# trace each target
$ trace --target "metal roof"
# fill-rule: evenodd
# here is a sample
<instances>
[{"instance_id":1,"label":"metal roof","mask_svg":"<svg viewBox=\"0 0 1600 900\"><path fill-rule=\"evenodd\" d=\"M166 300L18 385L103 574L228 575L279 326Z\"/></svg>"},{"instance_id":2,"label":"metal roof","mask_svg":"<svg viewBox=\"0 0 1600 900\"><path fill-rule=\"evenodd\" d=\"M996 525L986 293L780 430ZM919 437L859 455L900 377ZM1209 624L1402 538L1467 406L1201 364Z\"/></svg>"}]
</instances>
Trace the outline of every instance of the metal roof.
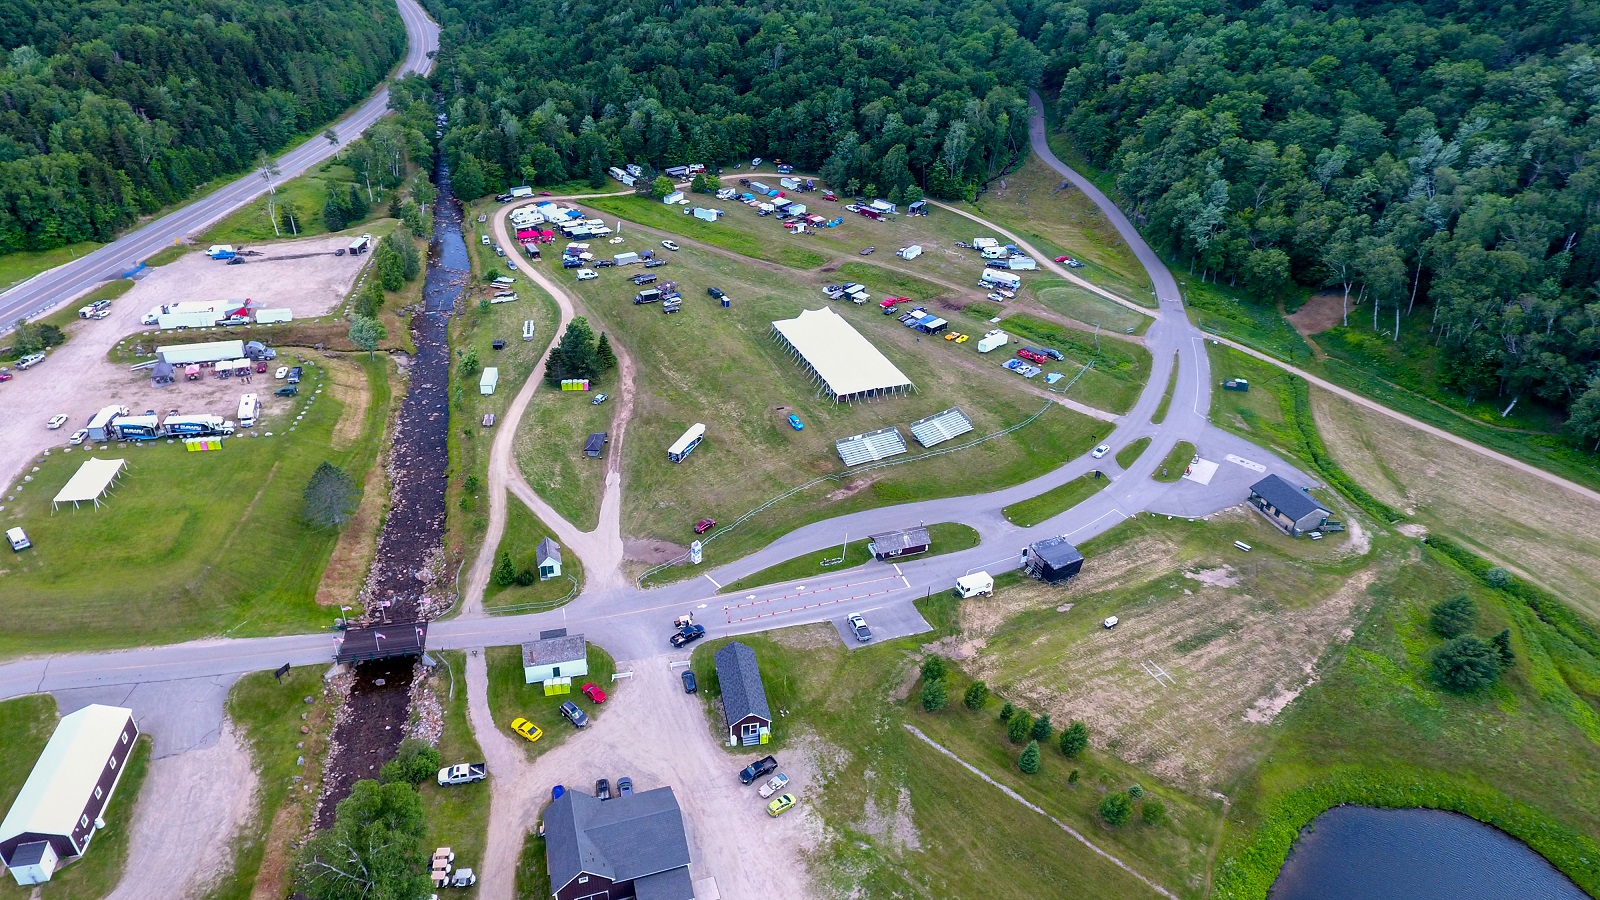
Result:
<instances>
[{"instance_id":1,"label":"metal roof","mask_svg":"<svg viewBox=\"0 0 1600 900\"><path fill-rule=\"evenodd\" d=\"M28 833L43 835L71 835L132 715L131 709L93 704L61 718L29 776L0 826L0 842Z\"/></svg>"},{"instance_id":2,"label":"metal roof","mask_svg":"<svg viewBox=\"0 0 1600 900\"><path fill-rule=\"evenodd\" d=\"M926 529L922 527L916 527L901 530L870 535L869 539L878 554L889 554L901 552L912 547L927 547L931 545L931 539Z\"/></svg>"},{"instance_id":3,"label":"metal roof","mask_svg":"<svg viewBox=\"0 0 1600 900\"><path fill-rule=\"evenodd\" d=\"M549 665L582 660L586 660L586 643L583 634L556 637L522 644L524 666Z\"/></svg>"},{"instance_id":4,"label":"metal roof","mask_svg":"<svg viewBox=\"0 0 1600 900\"><path fill-rule=\"evenodd\" d=\"M913 435L924 447L931 447L973 430L973 424L960 408L952 408L940 413L912 422L909 427Z\"/></svg>"},{"instance_id":5,"label":"metal roof","mask_svg":"<svg viewBox=\"0 0 1600 900\"><path fill-rule=\"evenodd\" d=\"M544 815L547 864L552 886L558 890L583 873L602 876L613 881L648 880L656 893L639 895L666 900L689 900L694 895L669 893L677 878L654 879L661 874L683 869L685 880L690 859L681 811L671 787L664 787L602 801L584 792L569 788L547 808Z\"/></svg>"},{"instance_id":6,"label":"metal roof","mask_svg":"<svg viewBox=\"0 0 1600 900\"><path fill-rule=\"evenodd\" d=\"M1325 513L1330 512L1307 493L1276 474L1272 474L1251 486L1251 491L1288 517L1296 521L1311 513L1319 511Z\"/></svg>"},{"instance_id":7,"label":"metal roof","mask_svg":"<svg viewBox=\"0 0 1600 900\"><path fill-rule=\"evenodd\" d=\"M714 658L723 701L725 721L730 726L751 715L757 716L770 724L771 716L754 651L746 645L734 640L715 653Z\"/></svg>"},{"instance_id":8,"label":"metal roof","mask_svg":"<svg viewBox=\"0 0 1600 900\"><path fill-rule=\"evenodd\" d=\"M1083 556L1076 547L1067 541L1065 537L1052 537L1031 544L1029 548L1034 555L1054 569L1059 569L1084 560Z\"/></svg>"},{"instance_id":9,"label":"metal roof","mask_svg":"<svg viewBox=\"0 0 1600 900\"><path fill-rule=\"evenodd\" d=\"M540 564L552 559L559 565L561 561L561 552L560 545L552 539L547 537L541 540L536 547L536 562Z\"/></svg>"}]
</instances>

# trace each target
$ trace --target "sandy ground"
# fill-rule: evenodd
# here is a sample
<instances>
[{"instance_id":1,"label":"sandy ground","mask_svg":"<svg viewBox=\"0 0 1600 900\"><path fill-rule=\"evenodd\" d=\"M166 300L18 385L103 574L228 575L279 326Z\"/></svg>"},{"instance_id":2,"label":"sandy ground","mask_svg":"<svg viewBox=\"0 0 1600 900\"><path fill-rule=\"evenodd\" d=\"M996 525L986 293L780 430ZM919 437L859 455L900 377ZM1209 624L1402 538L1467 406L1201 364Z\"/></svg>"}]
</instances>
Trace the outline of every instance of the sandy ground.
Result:
<instances>
[{"instance_id":1,"label":"sandy ground","mask_svg":"<svg viewBox=\"0 0 1600 900\"><path fill-rule=\"evenodd\" d=\"M300 319L329 313L342 301L367 257L331 256L333 248L348 245L348 238L327 238L257 246L267 257L233 267L194 253L154 270L112 306L112 315L105 320L79 320L68 327L69 342L51 352L45 362L0 385L0 484L10 485L43 450L66 446L71 433L86 424L95 411L115 401L137 413L149 409L235 415L239 395L250 390L267 396L278 385L258 374L251 385L208 379L153 389L146 373L131 373L127 365L109 362L106 354L122 339L147 329L139 319L155 305L180 301L248 298L268 308L290 307ZM224 339L249 339L250 328L171 332L170 343L186 343ZM67 425L53 432L44 427L48 419L59 412L70 416ZM303 253L323 253L311 258L271 261L277 257ZM267 413L272 411L274 397L263 397Z\"/></svg>"},{"instance_id":2,"label":"sandy ground","mask_svg":"<svg viewBox=\"0 0 1600 900\"><path fill-rule=\"evenodd\" d=\"M757 900L814 896L802 856L822 839L821 820L805 801L813 766L802 750L779 755L780 771L789 772L800 805L776 820L768 816L754 786L741 786L736 771L762 753L727 754L714 743L700 699L683 693L672 655L618 664L619 671L634 671L634 677L617 682L605 718L531 764L508 731L489 720L486 662L478 655L469 657L467 669L469 715L494 779L488 846L480 871L479 896L488 900L510 900L514 895L514 872L525 834L534 827L555 783L591 792L596 779L631 776L638 791L671 785L684 813L691 859L690 869L699 900ZM565 722L551 722L545 728L566 728ZM640 736L632 741L617 739L622 734ZM502 709L501 720L514 714Z\"/></svg>"},{"instance_id":3,"label":"sandy ground","mask_svg":"<svg viewBox=\"0 0 1600 900\"><path fill-rule=\"evenodd\" d=\"M147 900L154 897L181 898L201 896L232 862L233 837L247 820L254 805L257 779L251 756L229 724L224 724L218 741L210 747L155 759L140 792L132 824L128 864L111 900Z\"/></svg>"}]
</instances>

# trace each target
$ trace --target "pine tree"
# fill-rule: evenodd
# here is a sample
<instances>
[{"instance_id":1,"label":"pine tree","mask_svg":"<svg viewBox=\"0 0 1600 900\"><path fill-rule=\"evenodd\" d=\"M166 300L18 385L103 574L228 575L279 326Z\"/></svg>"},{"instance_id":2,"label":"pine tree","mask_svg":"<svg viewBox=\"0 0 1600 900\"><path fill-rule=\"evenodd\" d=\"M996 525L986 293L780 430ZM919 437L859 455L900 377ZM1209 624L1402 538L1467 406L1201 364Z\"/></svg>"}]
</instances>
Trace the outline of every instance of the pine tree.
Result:
<instances>
[{"instance_id":1,"label":"pine tree","mask_svg":"<svg viewBox=\"0 0 1600 900\"><path fill-rule=\"evenodd\" d=\"M370 206L366 199L355 185L350 185L347 192L342 210L347 224L353 224L366 218L370 212Z\"/></svg>"},{"instance_id":2,"label":"pine tree","mask_svg":"<svg viewBox=\"0 0 1600 900\"><path fill-rule=\"evenodd\" d=\"M1499 657L1501 670L1509 669L1515 664L1516 656L1511 646L1511 635L1510 630L1506 629L1494 636L1491 640L1491 644Z\"/></svg>"},{"instance_id":3,"label":"pine tree","mask_svg":"<svg viewBox=\"0 0 1600 900\"><path fill-rule=\"evenodd\" d=\"M1038 741L1034 740L1028 743L1021 755L1018 762L1019 769L1026 774L1035 774L1040 770L1041 759Z\"/></svg>"},{"instance_id":4,"label":"pine tree","mask_svg":"<svg viewBox=\"0 0 1600 900\"><path fill-rule=\"evenodd\" d=\"M1048 714L1043 714L1034 722L1029 735L1036 741L1048 741L1053 733L1053 728Z\"/></svg>"},{"instance_id":5,"label":"pine tree","mask_svg":"<svg viewBox=\"0 0 1600 900\"><path fill-rule=\"evenodd\" d=\"M970 709L976 710L980 709L985 705L989 695L989 689L984 681L975 681L967 689L964 696L964 704Z\"/></svg>"},{"instance_id":6,"label":"pine tree","mask_svg":"<svg viewBox=\"0 0 1600 900\"><path fill-rule=\"evenodd\" d=\"M347 224L344 211L338 199L338 192L330 187L322 212L325 228L329 231L339 231L345 228Z\"/></svg>"},{"instance_id":7,"label":"pine tree","mask_svg":"<svg viewBox=\"0 0 1600 900\"><path fill-rule=\"evenodd\" d=\"M614 370L617 365L617 358L606 334L600 333L596 349L596 357L601 371L608 372Z\"/></svg>"},{"instance_id":8,"label":"pine tree","mask_svg":"<svg viewBox=\"0 0 1600 900\"><path fill-rule=\"evenodd\" d=\"M1076 758L1088 746L1089 730L1083 722L1074 720L1061 734L1059 741L1059 748L1063 755L1069 758Z\"/></svg>"},{"instance_id":9,"label":"pine tree","mask_svg":"<svg viewBox=\"0 0 1600 900\"><path fill-rule=\"evenodd\" d=\"M1018 710L1007 722L1007 734L1010 741L1015 744L1020 744L1028 737L1033 725L1033 718L1029 712Z\"/></svg>"},{"instance_id":10,"label":"pine tree","mask_svg":"<svg viewBox=\"0 0 1600 900\"><path fill-rule=\"evenodd\" d=\"M1003 722L1008 722L1014 714L1015 708L1011 702L1007 701L1003 703L998 715L999 720Z\"/></svg>"},{"instance_id":11,"label":"pine tree","mask_svg":"<svg viewBox=\"0 0 1600 900\"><path fill-rule=\"evenodd\" d=\"M516 571L508 552L503 551L493 573L493 579L495 584L502 587L511 585L515 581Z\"/></svg>"},{"instance_id":12,"label":"pine tree","mask_svg":"<svg viewBox=\"0 0 1600 900\"><path fill-rule=\"evenodd\" d=\"M925 710L933 712L943 708L948 704L948 689L944 681L940 680L926 682L921 694L921 701Z\"/></svg>"}]
</instances>

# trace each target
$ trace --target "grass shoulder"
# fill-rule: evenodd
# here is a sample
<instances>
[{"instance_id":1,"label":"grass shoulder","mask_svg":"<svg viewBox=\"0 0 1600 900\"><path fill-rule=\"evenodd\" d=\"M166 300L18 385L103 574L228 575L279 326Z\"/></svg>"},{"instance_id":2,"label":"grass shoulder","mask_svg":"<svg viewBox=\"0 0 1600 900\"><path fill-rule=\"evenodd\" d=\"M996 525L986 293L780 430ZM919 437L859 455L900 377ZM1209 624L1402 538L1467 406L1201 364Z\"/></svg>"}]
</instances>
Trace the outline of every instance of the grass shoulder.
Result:
<instances>
[{"instance_id":1,"label":"grass shoulder","mask_svg":"<svg viewBox=\"0 0 1600 900\"><path fill-rule=\"evenodd\" d=\"M1151 476L1156 481L1169 483L1179 481L1187 471L1196 453L1195 445L1187 441L1178 441L1164 459L1161 465Z\"/></svg>"},{"instance_id":2,"label":"grass shoulder","mask_svg":"<svg viewBox=\"0 0 1600 900\"><path fill-rule=\"evenodd\" d=\"M1095 473L1088 473L1032 498L1006 506L1002 511L1007 521L1024 528L1036 525L1072 508L1092 496L1111 482L1108 478L1095 478Z\"/></svg>"},{"instance_id":3,"label":"grass shoulder","mask_svg":"<svg viewBox=\"0 0 1600 900\"><path fill-rule=\"evenodd\" d=\"M455 850L458 866L482 871L489 818L489 810L496 774L491 772L488 782L463 785L441 786L431 779L418 787L424 805L427 827L423 850L430 855L435 847L446 846ZM467 690L464 676L466 656L463 651L447 651L439 654L441 664L430 670L428 688L442 713L443 728L436 746L444 765L482 761L484 757L467 718Z\"/></svg>"},{"instance_id":4,"label":"grass shoulder","mask_svg":"<svg viewBox=\"0 0 1600 900\"><path fill-rule=\"evenodd\" d=\"M342 200L352 188L357 191L368 211L358 219L344 223L340 230L358 228L386 214L387 202L375 196L371 199L356 172L335 160L329 160L299 176L277 184L274 196L264 195L232 213L198 237L195 242L201 246L219 243L239 244L316 236L329 233L323 210L330 191L337 191ZM267 214L269 199L280 220L277 230ZM286 228L284 217L286 207L294 212L295 228Z\"/></svg>"},{"instance_id":5,"label":"grass shoulder","mask_svg":"<svg viewBox=\"0 0 1600 900\"><path fill-rule=\"evenodd\" d=\"M504 532L495 556L495 565L499 564L503 554L510 557L514 573L531 573L535 579L529 584L500 585L492 578L486 587L483 599L485 608L492 613L521 612L554 608L576 596L583 582L582 562L570 548L562 547L562 575L546 580L537 580L536 547L543 539L556 537L516 495L507 495L507 518Z\"/></svg>"},{"instance_id":6,"label":"grass shoulder","mask_svg":"<svg viewBox=\"0 0 1600 900\"><path fill-rule=\"evenodd\" d=\"M509 729L511 721L518 717L528 718L544 732L538 741L528 742L513 734L513 739L521 744L530 759L535 759L562 743L577 730L558 712L562 702L575 702L588 716L592 727L609 711L607 704L595 704L581 693L581 685L593 682L609 695L627 689L626 680L614 681L615 662L608 652L590 642L587 646L588 674L573 677L572 692L565 694L545 695L542 684L526 684L520 646L485 648L489 681L488 698L495 727Z\"/></svg>"},{"instance_id":7,"label":"grass shoulder","mask_svg":"<svg viewBox=\"0 0 1600 900\"><path fill-rule=\"evenodd\" d=\"M1127 413L1137 401L1150 375L1152 363L1150 353L1142 345L1112 338L1103 338L1026 314L1015 314L1002 319L1002 326L1025 342L1036 342L1061 352L1065 359L1049 366L1076 380L1065 395L1094 407L1117 413ZM1092 362L1092 368L1078 372Z\"/></svg>"},{"instance_id":8,"label":"grass shoulder","mask_svg":"<svg viewBox=\"0 0 1600 900\"><path fill-rule=\"evenodd\" d=\"M1115 458L1120 467L1127 469L1135 463L1151 443L1151 437L1140 437L1117 451Z\"/></svg>"},{"instance_id":9,"label":"grass shoulder","mask_svg":"<svg viewBox=\"0 0 1600 900\"><path fill-rule=\"evenodd\" d=\"M730 593L822 574L830 574L864 565L873 559L868 540L862 539L846 546L842 562L837 562L836 550L830 549L793 558L722 586L718 593ZM978 545L980 538L977 531L969 526L958 523L936 523L926 526L932 545L928 552L904 558L913 561L967 549Z\"/></svg>"},{"instance_id":10,"label":"grass shoulder","mask_svg":"<svg viewBox=\"0 0 1600 900\"><path fill-rule=\"evenodd\" d=\"M1179 354L1174 351L1173 362L1165 390L1158 406L1151 418L1151 423L1158 425L1163 423L1170 409L1176 387L1179 371Z\"/></svg>"},{"instance_id":11,"label":"grass shoulder","mask_svg":"<svg viewBox=\"0 0 1600 900\"><path fill-rule=\"evenodd\" d=\"M0 254L0 291L6 290L41 273L91 253L103 245L93 242L83 242L44 251L17 251Z\"/></svg>"}]
</instances>

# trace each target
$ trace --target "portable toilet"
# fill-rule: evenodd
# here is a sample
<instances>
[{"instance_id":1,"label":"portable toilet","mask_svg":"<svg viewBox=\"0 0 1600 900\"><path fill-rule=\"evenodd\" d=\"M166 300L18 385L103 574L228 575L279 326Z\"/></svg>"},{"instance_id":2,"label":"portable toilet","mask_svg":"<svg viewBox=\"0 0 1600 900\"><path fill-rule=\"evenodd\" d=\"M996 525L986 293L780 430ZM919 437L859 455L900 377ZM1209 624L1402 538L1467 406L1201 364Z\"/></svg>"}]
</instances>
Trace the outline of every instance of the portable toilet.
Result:
<instances>
[{"instance_id":1,"label":"portable toilet","mask_svg":"<svg viewBox=\"0 0 1600 900\"><path fill-rule=\"evenodd\" d=\"M486 396L494 394L498 381L498 371L497 367L487 367L483 371L480 381L480 394Z\"/></svg>"}]
</instances>

